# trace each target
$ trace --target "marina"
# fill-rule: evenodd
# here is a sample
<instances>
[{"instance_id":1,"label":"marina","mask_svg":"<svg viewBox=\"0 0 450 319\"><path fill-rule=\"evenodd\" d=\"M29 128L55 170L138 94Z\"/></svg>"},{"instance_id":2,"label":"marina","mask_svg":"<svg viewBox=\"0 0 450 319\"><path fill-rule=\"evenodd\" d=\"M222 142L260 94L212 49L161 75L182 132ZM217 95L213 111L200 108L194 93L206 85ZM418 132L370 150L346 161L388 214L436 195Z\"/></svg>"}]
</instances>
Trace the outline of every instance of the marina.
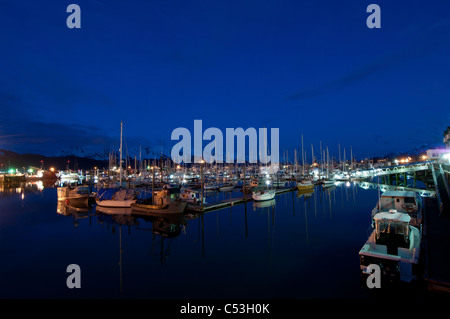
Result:
<instances>
[{"instance_id":1,"label":"marina","mask_svg":"<svg viewBox=\"0 0 450 319\"><path fill-rule=\"evenodd\" d=\"M245 218L244 233L238 237L248 239L251 232L264 237L268 244L265 253L269 254L268 270L271 275L277 258L298 258L296 253L289 253L278 245L290 247L289 240L303 241L306 256L316 250L309 251L314 241L311 235L318 231L325 240L336 240L317 228L319 224L311 228L317 218L329 228L336 223L347 233L350 226L359 239L354 241L351 248L346 252L348 260L342 267L350 267L352 285L360 281L359 289L349 289L347 298L370 298L371 292L364 284L369 263L381 263L383 271L383 284L392 287L402 284L411 285L419 295L426 296L431 293L444 294L449 293L449 260L443 252L449 247L450 239L446 234L448 215L439 208L447 196L445 183L448 179L448 165L441 163L443 174L436 176L432 169L434 162L426 162L428 170L421 175L405 175L404 167L400 173L383 165L383 171L396 172L392 175L372 176L352 179L360 170L349 171L349 178L340 181L324 182L312 167L305 168L285 165L281 171L271 177L265 173L258 174L259 168L248 166L229 166L225 168L210 167L199 170L197 166L181 169L178 165L160 170L150 168L145 178L133 175L122 175L122 188L110 189L103 186L115 184L114 179L107 181L101 176L109 176L109 172L93 171L70 173L77 178L66 186L68 179L59 177L57 184L43 187L37 192L44 194L49 208L57 204L56 214L69 217L68 222L78 228L89 220L87 231L99 236L98 231L92 228L94 221L111 220L105 224L114 232L126 230L130 234L147 228L152 234L153 242L159 238L160 248L160 265L166 265L169 257L165 242L188 234L187 230L197 223L199 238L193 242L201 242L201 259L212 253L204 239L211 237L212 228L216 229L216 241L226 235L222 228L236 227L232 220ZM405 248L392 248L390 242L401 242L391 234L375 245L376 230L393 229L412 236L413 247L411 260ZM252 195L260 187L273 189L274 197L257 202ZM12 190L21 193L22 206L28 199L27 189L38 182L25 182ZM287 234L277 246L284 254L273 256L275 228ZM253 218L260 219L262 214L266 215L266 225L257 226L266 229L266 234L250 225ZM299 229L286 226L300 216L303 218ZM293 286L285 291L262 296L285 296L293 293ZM327 296L309 286L309 296ZM393 222L411 224L411 232L402 226L394 226ZM225 290L215 296L232 296L231 291ZM118 296L127 296L121 282ZM138 295L143 292L132 285L129 289ZM434 187L433 183L438 178L442 178L442 185ZM10 196L1 200L8 201L16 198L13 191ZM392 265L393 260L403 260L403 265ZM220 244L221 249L230 250L229 244ZM342 216L351 213L352 222L348 226L349 219ZM322 253L329 254L334 244L325 249ZM364 260L359 268L357 259L364 255ZM315 173L307 177L302 173L308 170ZM226 215L229 219L228 226L222 226ZM371 235L366 227L372 223L373 231ZM414 268L407 267L408 259L414 264ZM76 231L70 231L71 236L79 236ZM323 273L314 277L320 282ZM216 182L226 177L227 183ZM204 296L199 289L196 296ZM126 192L117 197L115 192ZM50 213L56 209L43 209ZM413 163L413 173L418 165ZM231 261L220 258L226 264ZM142 227L141 218L147 226ZM386 221L390 226L382 226ZM300 276L301 283L306 278Z\"/></svg>"},{"instance_id":2,"label":"marina","mask_svg":"<svg viewBox=\"0 0 450 319\"><path fill-rule=\"evenodd\" d=\"M81 302L140 301L162 317L184 319L188 316L286 318L326 309L321 305L334 301L333 313L365 315L361 308L385 317L423 305L429 315L438 311L429 301L445 306L450 296L450 196L450 58L450 2L440 0L367 3L323 1L89 1L67 4L27 0L6 2L1 20L3 24L0 83L0 298L13 307L27 300L38 300L32 306L68 300L77 310Z\"/></svg>"}]
</instances>

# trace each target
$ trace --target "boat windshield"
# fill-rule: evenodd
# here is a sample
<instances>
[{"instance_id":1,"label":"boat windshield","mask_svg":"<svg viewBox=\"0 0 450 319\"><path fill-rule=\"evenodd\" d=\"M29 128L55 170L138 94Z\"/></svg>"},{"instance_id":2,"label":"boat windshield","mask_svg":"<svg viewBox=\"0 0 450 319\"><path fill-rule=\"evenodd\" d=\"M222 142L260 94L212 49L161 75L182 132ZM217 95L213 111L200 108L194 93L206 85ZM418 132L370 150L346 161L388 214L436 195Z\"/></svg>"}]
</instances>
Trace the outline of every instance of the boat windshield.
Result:
<instances>
[{"instance_id":1,"label":"boat windshield","mask_svg":"<svg viewBox=\"0 0 450 319\"><path fill-rule=\"evenodd\" d=\"M408 225L407 223L395 221L385 220L378 220L376 224L377 232L382 233L396 234L400 235L407 234L409 228L407 227Z\"/></svg>"}]
</instances>

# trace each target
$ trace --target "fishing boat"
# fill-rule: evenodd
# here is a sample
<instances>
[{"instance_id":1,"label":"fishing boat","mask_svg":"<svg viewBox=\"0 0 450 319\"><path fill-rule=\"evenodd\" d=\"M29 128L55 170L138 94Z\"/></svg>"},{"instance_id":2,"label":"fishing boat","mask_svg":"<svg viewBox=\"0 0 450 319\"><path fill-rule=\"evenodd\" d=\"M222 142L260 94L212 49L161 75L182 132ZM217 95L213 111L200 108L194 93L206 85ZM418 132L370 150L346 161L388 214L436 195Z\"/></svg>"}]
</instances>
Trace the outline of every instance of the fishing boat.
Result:
<instances>
[{"instance_id":1,"label":"fishing boat","mask_svg":"<svg viewBox=\"0 0 450 319\"><path fill-rule=\"evenodd\" d=\"M186 207L187 203L186 201L182 201L178 198L174 200L171 196L169 189L164 189L154 194L155 196L149 199L144 200L133 203L131 205L133 212L156 213L163 214L178 214L183 213Z\"/></svg>"},{"instance_id":2,"label":"fishing boat","mask_svg":"<svg viewBox=\"0 0 450 319\"><path fill-rule=\"evenodd\" d=\"M188 203L189 204L196 204L201 205L201 201L200 194L198 191L193 190L189 188L184 188L181 193L180 195L180 199L183 201ZM203 199L203 204L206 204L206 201L204 196Z\"/></svg>"},{"instance_id":3,"label":"fishing boat","mask_svg":"<svg viewBox=\"0 0 450 319\"><path fill-rule=\"evenodd\" d=\"M368 239L359 252L360 260L360 268L363 275L369 275L368 266L372 264L376 264L380 266L381 272L385 277L391 281L397 281L410 282L417 278L421 240L421 229L411 225L411 218L408 214L390 210L390 211L376 213L373 219L372 231Z\"/></svg>"},{"instance_id":4,"label":"fishing boat","mask_svg":"<svg viewBox=\"0 0 450 319\"><path fill-rule=\"evenodd\" d=\"M89 205L90 193L89 187L85 186L76 186L74 187L69 186L65 187L57 187L57 195L58 201L63 201L66 205L70 205L74 207L86 207Z\"/></svg>"},{"instance_id":5,"label":"fishing boat","mask_svg":"<svg viewBox=\"0 0 450 319\"><path fill-rule=\"evenodd\" d=\"M411 225L418 227L422 222L422 209L421 200L419 196L415 192L411 191L396 190L394 191L386 191L381 195L379 200L376 206L372 211L372 217L376 215L379 212L392 210L396 210L398 212L407 213L411 218Z\"/></svg>"},{"instance_id":6,"label":"fishing boat","mask_svg":"<svg viewBox=\"0 0 450 319\"><path fill-rule=\"evenodd\" d=\"M133 189L120 189L122 188L116 189L111 188L107 189L101 189L99 190L95 199L97 206L103 207L114 208L130 208L132 203L135 203L137 199L137 192Z\"/></svg>"}]
</instances>

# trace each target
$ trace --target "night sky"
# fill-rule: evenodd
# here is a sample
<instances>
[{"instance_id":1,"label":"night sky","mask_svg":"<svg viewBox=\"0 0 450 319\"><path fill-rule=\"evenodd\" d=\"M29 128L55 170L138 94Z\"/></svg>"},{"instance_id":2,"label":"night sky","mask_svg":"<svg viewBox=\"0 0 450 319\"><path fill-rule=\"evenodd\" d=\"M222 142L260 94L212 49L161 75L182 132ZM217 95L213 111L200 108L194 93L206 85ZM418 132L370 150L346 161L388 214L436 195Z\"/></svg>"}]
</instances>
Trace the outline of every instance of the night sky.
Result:
<instances>
[{"instance_id":1,"label":"night sky","mask_svg":"<svg viewBox=\"0 0 450 319\"><path fill-rule=\"evenodd\" d=\"M301 145L301 133L309 156L312 142L318 151L320 143L337 157L339 143L349 154L350 146L357 158L381 156L391 152L404 151L421 145L442 143L443 132L450 122L450 2L441 0L415 1L335 1L227 0L187 1L162 0L122 1L112 0L30 1L0 0L0 149L54 156L68 147L80 146L88 150L119 149L120 121L124 121L124 136L130 149L144 147L170 149L177 142L170 140L171 132L179 126L192 130L195 118L203 121L203 128L218 127L224 132L227 127L280 128L280 157L286 149L291 157ZM81 29L68 29L66 6L76 2L81 8ZM376 2L381 8L381 29L368 29L366 6Z\"/></svg>"}]
</instances>

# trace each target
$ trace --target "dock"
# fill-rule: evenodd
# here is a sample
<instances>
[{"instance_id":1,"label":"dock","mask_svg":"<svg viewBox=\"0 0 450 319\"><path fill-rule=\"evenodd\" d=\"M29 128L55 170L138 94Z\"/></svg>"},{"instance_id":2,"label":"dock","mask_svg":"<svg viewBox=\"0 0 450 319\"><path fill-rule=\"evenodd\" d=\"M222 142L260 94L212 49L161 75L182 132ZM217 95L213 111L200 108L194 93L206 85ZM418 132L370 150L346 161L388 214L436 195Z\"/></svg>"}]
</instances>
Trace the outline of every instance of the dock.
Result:
<instances>
[{"instance_id":1,"label":"dock","mask_svg":"<svg viewBox=\"0 0 450 319\"><path fill-rule=\"evenodd\" d=\"M444 174L441 168L442 173L437 181L436 188L440 195L435 198L424 198L424 224L423 235L425 252L424 265L424 277L427 288L430 292L445 293L450 293L450 211L448 191L448 186L447 182L449 177L448 172L448 166Z\"/></svg>"},{"instance_id":2,"label":"dock","mask_svg":"<svg viewBox=\"0 0 450 319\"><path fill-rule=\"evenodd\" d=\"M203 210L200 205L187 205L186 210L190 211L203 213L215 210L223 209L224 208L241 204L248 202L252 202L253 200L251 194L247 194L247 196L243 196L232 198L227 199L217 202L203 205ZM276 189L276 196L280 194L293 191L297 189L296 187L285 187Z\"/></svg>"}]
</instances>

